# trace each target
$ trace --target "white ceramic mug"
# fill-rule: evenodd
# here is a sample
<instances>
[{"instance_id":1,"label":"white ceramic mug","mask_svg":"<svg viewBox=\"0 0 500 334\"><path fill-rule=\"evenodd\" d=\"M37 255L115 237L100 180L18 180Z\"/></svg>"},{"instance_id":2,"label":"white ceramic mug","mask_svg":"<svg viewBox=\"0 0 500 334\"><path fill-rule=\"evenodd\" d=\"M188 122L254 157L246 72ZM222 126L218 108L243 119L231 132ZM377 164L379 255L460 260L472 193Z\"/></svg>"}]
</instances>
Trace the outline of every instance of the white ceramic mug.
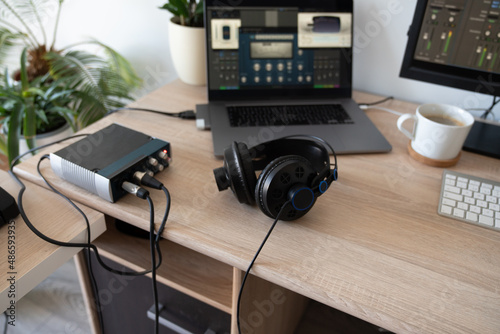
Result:
<instances>
[{"instance_id":1,"label":"white ceramic mug","mask_svg":"<svg viewBox=\"0 0 500 334\"><path fill-rule=\"evenodd\" d=\"M416 153L428 158L438 160L447 160L456 158L460 152L468 134L474 122L473 116L465 110L455 106L443 104L423 104L418 107L415 114L404 114L400 116L397 122L397 128L411 140L411 146ZM404 122L409 119L414 119L414 125L412 133L402 127Z\"/></svg>"}]
</instances>

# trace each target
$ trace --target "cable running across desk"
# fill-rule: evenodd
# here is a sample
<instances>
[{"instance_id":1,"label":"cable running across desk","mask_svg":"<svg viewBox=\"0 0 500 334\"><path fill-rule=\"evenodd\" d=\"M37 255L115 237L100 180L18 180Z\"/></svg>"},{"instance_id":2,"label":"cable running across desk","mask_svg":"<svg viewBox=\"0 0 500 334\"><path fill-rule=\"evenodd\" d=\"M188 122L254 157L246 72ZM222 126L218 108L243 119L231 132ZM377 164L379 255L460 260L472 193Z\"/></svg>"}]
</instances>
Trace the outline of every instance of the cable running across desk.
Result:
<instances>
[{"instance_id":1,"label":"cable running across desk","mask_svg":"<svg viewBox=\"0 0 500 334\"><path fill-rule=\"evenodd\" d=\"M104 269L118 275L133 276L142 276L149 273L152 273L153 291L153 295L155 303L155 333L158 333L159 327L159 308L156 281L156 270L160 267L162 260L162 256L159 242L167 220L170 208L171 199L168 190L160 183L154 179L156 188L164 191L167 201L165 212L156 237L154 237L154 206L147 190L144 198L148 201L150 209L150 236L151 260L152 269L139 272L121 271L108 266L102 260L99 254L97 247L91 243L91 234L89 221L85 214L74 202L51 185L41 172L40 165L43 160L51 158L47 155L42 156L37 164L37 171L41 177L50 189L70 203L79 213L85 220L87 232L87 243L73 243L60 241L47 236L40 232L31 222L27 216L23 206L23 196L26 189L25 185L13 171L13 167L23 156L41 148L73 138L87 135L78 135L32 149L15 158L11 164L9 173L17 182L21 188L18 195L18 205L20 213L27 226L41 239L52 244L62 247L73 247L86 249L89 261L87 263L92 285L96 298L97 308L99 311L98 292L96 281L92 270L91 263L90 250L94 251L97 260ZM100 312L98 313L102 334L104 330L102 318ZM155 256L158 255L158 264Z\"/></svg>"},{"instance_id":2,"label":"cable running across desk","mask_svg":"<svg viewBox=\"0 0 500 334\"><path fill-rule=\"evenodd\" d=\"M136 107L121 107L123 108L119 108L112 110L108 111L108 113L104 116L107 116L113 113L123 110L148 112L162 115L164 116L175 117L183 119L191 120L196 118L196 113L192 110L186 110L179 112L166 112L153 109Z\"/></svg>"}]
</instances>

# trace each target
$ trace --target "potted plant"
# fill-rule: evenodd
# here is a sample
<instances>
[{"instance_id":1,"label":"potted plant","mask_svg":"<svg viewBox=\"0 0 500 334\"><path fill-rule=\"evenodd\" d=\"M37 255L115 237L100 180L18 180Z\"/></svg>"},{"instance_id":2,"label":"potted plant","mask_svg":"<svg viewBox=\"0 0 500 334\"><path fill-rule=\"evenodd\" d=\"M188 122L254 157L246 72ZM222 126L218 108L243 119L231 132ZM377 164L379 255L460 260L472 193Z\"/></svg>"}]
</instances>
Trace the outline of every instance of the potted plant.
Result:
<instances>
[{"instance_id":1,"label":"potted plant","mask_svg":"<svg viewBox=\"0 0 500 334\"><path fill-rule=\"evenodd\" d=\"M3 82L0 86L0 123L2 127L3 137L0 137L1 150L7 155L9 162L18 155L20 151L25 151L35 146L35 135L51 134L57 138L51 137L55 140L68 135L76 130L74 118L75 114L70 107L75 90L70 87L71 81L66 78L54 80L47 74L36 77L29 81L26 64L27 49L22 50L19 75L21 80L17 82L8 76L8 72L4 75ZM44 144L37 141L38 145Z\"/></svg>"},{"instance_id":2,"label":"potted plant","mask_svg":"<svg viewBox=\"0 0 500 334\"><path fill-rule=\"evenodd\" d=\"M179 77L183 82L194 85L202 85L206 84L205 34L203 16L203 0L198 1L194 0L170 0L159 8L167 10L173 14L169 24L169 42L173 63Z\"/></svg>"},{"instance_id":3,"label":"potted plant","mask_svg":"<svg viewBox=\"0 0 500 334\"><path fill-rule=\"evenodd\" d=\"M108 111L122 106L132 99L130 95L131 91L140 86L140 80L126 59L108 46L95 40L84 41L60 48L56 47L58 24L64 0L47 0L43 1L21 0L0 0L0 65L3 69L0 73L0 121L2 128L0 135L0 148L8 157L9 162L19 154L19 139L24 137L29 148L34 146L36 136L54 128L61 124L77 129L84 127L103 117ZM102 56L76 49L83 44L93 44L102 50ZM16 54L21 56L12 76L8 70L8 57ZM55 4L57 9L55 20L49 20L44 17ZM47 29L43 22L53 22L53 35L50 41L46 33Z\"/></svg>"}]
</instances>

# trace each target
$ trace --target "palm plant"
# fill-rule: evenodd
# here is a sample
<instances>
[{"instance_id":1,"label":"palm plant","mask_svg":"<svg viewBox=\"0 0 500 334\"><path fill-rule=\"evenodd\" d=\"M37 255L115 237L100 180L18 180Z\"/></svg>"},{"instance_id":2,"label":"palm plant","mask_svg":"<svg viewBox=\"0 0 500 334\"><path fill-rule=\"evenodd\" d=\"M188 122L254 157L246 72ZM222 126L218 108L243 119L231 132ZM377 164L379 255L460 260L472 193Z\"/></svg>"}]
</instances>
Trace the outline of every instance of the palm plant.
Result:
<instances>
[{"instance_id":1,"label":"palm plant","mask_svg":"<svg viewBox=\"0 0 500 334\"><path fill-rule=\"evenodd\" d=\"M56 49L56 39L61 11L64 0L0 0L0 67L6 68L0 72L3 77L0 81L0 118L4 125L4 137L0 139L0 150L6 152L10 161L16 152L8 152L11 147L15 151L16 144L9 142L23 134L27 139L29 148L33 145L32 137L41 132L43 127L49 128L53 119L64 119L76 128L82 128L103 117L108 111L122 106L131 100L131 91L140 86L140 80L127 60L110 47L96 40L91 40L73 44ZM8 56L21 54L19 68L9 78L6 62ZM96 45L103 51L101 56L77 49L84 44ZM53 22L53 34L49 41L47 34L48 29L43 22ZM56 5L55 20L44 20Z\"/></svg>"}]
</instances>

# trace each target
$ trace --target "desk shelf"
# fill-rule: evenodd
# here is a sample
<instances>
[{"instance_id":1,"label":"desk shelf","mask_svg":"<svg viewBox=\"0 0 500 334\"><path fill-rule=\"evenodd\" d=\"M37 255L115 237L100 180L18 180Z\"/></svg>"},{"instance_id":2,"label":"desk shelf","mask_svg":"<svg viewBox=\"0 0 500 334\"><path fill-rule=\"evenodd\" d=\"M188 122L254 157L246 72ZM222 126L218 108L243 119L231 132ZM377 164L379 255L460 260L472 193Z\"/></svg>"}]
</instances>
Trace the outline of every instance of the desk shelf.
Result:
<instances>
[{"instance_id":1,"label":"desk shelf","mask_svg":"<svg viewBox=\"0 0 500 334\"><path fill-rule=\"evenodd\" d=\"M231 313L232 297L232 287L233 267L182 246L163 239L160 243L163 257L163 262L157 273L158 281L227 313ZM100 254L115 262L134 270L140 271L150 269L150 255L149 240L135 237L119 232L116 228L113 219L107 219L107 231L94 242L99 249Z\"/></svg>"},{"instance_id":2,"label":"desk shelf","mask_svg":"<svg viewBox=\"0 0 500 334\"><path fill-rule=\"evenodd\" d=\"M166 240L161 240L161 247L163 258L163 263L157 272L158 282L173 288L222 311L232 315L233 333L236 333L235 322L235 309L231 306L236 304L239 283L232 284L241 280L243 272L233 267L182 246ZM287 302L282 308L277 306L272 315L263 316L263 323L259 325L264 332L285 330L286 332L299 334L308 332L310 328L326 333L332 330L331 322L319 321L310 314L329 314L331 319L331 308L317 303L309 303L309 299L283 288L251 275L246 285L242 307L242 323L251 322L257 311L255 304L265 305L274 292L279 291L281 298ZM113 218L107 217L107 231L95 241L101 255L118 264L134 270L141 271L149 268L150 259L149 240L125 234L117 230Z\"/></svg>"}]
</instances>

